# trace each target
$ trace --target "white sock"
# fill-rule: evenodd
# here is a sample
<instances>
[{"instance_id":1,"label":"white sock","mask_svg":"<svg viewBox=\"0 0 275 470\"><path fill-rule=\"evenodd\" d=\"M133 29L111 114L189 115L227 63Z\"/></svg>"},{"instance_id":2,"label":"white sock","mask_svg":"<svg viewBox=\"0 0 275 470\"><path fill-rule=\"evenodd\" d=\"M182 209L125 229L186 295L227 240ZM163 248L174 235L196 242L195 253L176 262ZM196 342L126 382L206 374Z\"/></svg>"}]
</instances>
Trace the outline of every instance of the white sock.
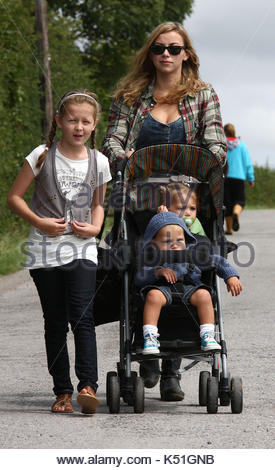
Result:
<instances>
[{"instance_id":1,"label":"white sock","mask_svg":"<svg viewBox=\"0 0 275 470\"><path fill-rule=\"evenodd\" d=\"M211 324L208 323L200 325L200 337L202 337L204 333L209 332L215 333L214 332L214 324Z\"/></svg>"},{"instance_id":2,"label":"white sock","mask_svg":"<svg viewBox=\"0 0 275 470\"><path fill-rule=\"evenodd\" d=\"M143 326L143 335L145 338L145 335L149 333L150 335L150 333L156 336L158 332L158 330L157 326L148 324L144 325Z\"/></svg>"}]
</instances>

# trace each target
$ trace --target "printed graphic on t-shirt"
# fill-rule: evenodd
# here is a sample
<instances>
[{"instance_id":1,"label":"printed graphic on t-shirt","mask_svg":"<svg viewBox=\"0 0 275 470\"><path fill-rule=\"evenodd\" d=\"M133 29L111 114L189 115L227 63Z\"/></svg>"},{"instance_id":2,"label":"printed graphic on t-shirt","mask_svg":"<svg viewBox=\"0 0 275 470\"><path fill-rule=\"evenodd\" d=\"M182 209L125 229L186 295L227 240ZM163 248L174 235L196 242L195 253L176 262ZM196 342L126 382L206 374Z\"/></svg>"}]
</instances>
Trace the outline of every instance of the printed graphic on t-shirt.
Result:
<instances>
[{"instance_id":1,"label":"printed graphic on t-shirt","mask_svg":"<svg viewBox=\"0 0 275 470\"><path fill-rule=\"evenodd\" d=\"M72 200L75 195L81 190L81 187L86 175L86 173L79 170L76 170L73 168L69 169L57 169L57 177L62 193L67 199Z\"/></svg>"},{"instance_id":2,"label":"printed graphic on t-shirt","mask_svg":"<svg viewBox=\"0 0 275 470\"><path fill-rule=\"evenodd\" d=\"M57 179L59 183L60 187L62 193L66 199L71 200L83 189L82 185L84 180L85 180L87 168L84 164L85 171L71 167L67 169L62 167L56 169ZM67 215L67 221L70 222L72 219L71 212L68 208ZM67 234L73 232L69 223L68 225L64 233Z\"/></svg>"}]
</instances>

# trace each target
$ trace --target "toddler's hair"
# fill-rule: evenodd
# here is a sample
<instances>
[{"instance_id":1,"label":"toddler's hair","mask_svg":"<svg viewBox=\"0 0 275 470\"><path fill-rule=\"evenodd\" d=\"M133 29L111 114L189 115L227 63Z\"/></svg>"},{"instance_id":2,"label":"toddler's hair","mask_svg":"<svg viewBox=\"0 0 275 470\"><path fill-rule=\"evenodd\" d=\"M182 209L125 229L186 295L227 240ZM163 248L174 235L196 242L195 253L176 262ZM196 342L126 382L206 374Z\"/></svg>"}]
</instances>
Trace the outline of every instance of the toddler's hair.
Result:
<instances>
[{"instance_id":1,"label":"toddler's hair","mask_svg":"<svg viewBox=\"0 0 275 470\"><path fill-rule=\"evenodd\" d=\"M100 114L101 110L100 105L98 101L97 95L91 92L86 89L75 89L67 92L63 95L58 104L56 114L63 116L66 109L66 105L70 103L74 103L81 104L86 102L92 104L94 111L94 119L98 121ZM39 157L35 168L40 168L42 164L46 157L47 152L53 143L56 133L57 125L56 120L54 115L50 131L47 140L45 149ZM96 127L91 134L91 148L95 148Z\"/></svg>"},{"instance_id":2,"label":"toddler's hair","mask_svg":"<svg viewBox=\"0 0 275 470\"><path fill-rule=\"evenodd\" d=\"M180 197L180 195L183 195L185 199L189 200L190 197L194 197L195 195L196 205L198 209L198 196L194 187L178 182L174 182L176 183L169 183L168 185L160 187L160 204L165 206L170 207L175 197L176 196Z\"/></svg>"}]
</instances>

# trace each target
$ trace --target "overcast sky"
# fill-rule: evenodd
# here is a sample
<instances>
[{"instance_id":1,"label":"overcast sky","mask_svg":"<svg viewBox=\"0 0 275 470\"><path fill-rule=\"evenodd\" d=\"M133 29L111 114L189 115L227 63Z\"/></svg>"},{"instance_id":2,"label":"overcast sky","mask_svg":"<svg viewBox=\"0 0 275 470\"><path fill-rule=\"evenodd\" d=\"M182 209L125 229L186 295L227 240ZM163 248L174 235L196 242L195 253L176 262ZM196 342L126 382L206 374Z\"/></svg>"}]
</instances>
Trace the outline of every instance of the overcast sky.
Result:
<instances>
[{"instance_id":1,"label":"overcast sky","mask_svg":"<svg viewBox=\"0 0 275 470\"><path fill-rule=\"evenodd\" d=\"M211 83L218 94L220 100L223 124L230 122L236 126L237 135L241 137L248 147L253 164L264 167L267 162L270 167L275 168L275 112L274 108L275 100L275 0L194 0L192 15L184 22L184 26L189 34L200 60L200 76L206 81Z\"/></svg>"}]
</instances>

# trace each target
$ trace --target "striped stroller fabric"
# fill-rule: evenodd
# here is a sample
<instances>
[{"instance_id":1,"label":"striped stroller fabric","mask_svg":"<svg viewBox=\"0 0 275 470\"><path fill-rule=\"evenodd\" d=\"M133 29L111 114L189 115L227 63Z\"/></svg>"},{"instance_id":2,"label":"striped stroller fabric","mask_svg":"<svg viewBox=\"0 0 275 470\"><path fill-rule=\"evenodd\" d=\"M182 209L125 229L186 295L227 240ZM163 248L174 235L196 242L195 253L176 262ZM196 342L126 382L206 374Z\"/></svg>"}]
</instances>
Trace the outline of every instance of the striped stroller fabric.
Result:
<instances>
[{"instance_id":1,"label":"striped stroller fabric","mask_svg":"<svg viewBox=\"0 0 275 470\"><path fill-rule=\"evenodd\" d=\"M125 168L124 176L130 187L134 189L137 181L141 181L155 174L172 174L174 173L182 175L191 176L202 182L208 182L214 206L218 215L222 209L223 201L223 172L218 160L212 152L206 149L196 146L181 144L163 144L143 148L135 152L128 161ZM148 196L146 196L147 188L143 188L143 209L146 209L150 202ZM134 195L135 189L130 196L132 201L138 196ZM141 209L141 198L139 194L139 209Z\"/></svg>"}]
</instances>

